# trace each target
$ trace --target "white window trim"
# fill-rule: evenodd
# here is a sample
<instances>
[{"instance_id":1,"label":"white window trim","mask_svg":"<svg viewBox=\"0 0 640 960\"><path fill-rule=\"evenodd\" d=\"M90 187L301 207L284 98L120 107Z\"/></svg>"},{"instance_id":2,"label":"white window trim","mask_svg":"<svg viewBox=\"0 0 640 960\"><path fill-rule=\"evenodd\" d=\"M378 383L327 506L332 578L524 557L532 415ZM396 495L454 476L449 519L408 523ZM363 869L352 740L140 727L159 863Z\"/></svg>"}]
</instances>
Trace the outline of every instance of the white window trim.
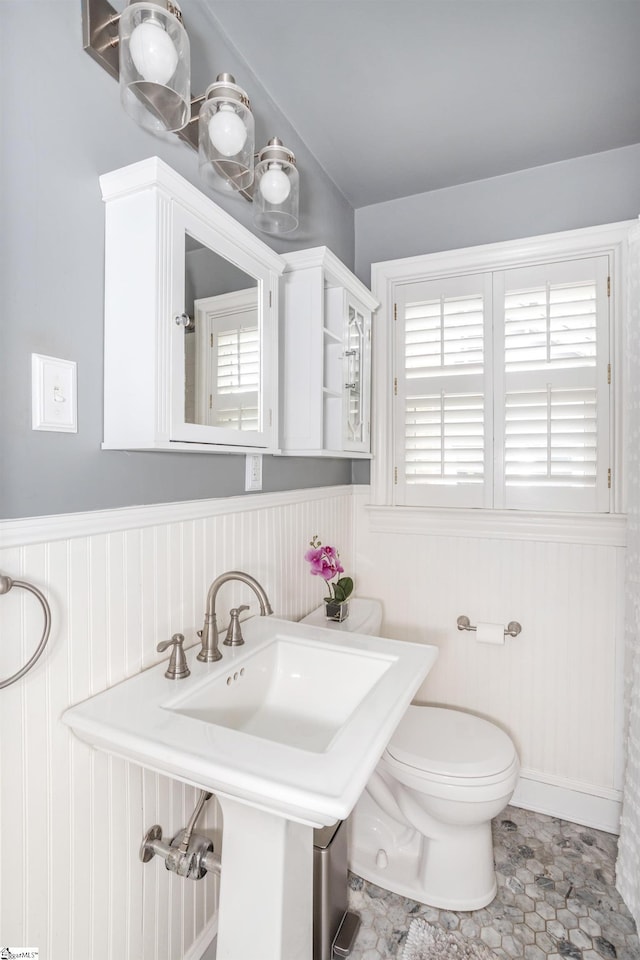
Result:
<instances>
[{"instance_id":1,"label":"white window trim","mask_svg":"<svg viewBox=\"0 0 640 960\"><path fill-rule=\"evenodd\" d=\"M623 362L621 317L625 308L626 290L627 237L630 229L638 221L630 220L615 223L518 240L490 244L372 264L372 292L380 300L379 320L374 326L373 359L371 505L401 510L406 522L408 512L417 520L429 507L394 507L393 364L394 323L393 312L395 285L420 280L531 265L557 259L607 255L611 257L611 352L612 370L611 417L612 469L611 514L623 514L625 505L625 483L623 457ZM487 516L497 513L490 508L464 511L467 530L477 517L479 528L485 528ZM511 515L527 523L529 511L500 511L503 521ZM553 514L530 513L539 531L547 515L553 523ZM587 517L576 515L576 523L584 523Z\"/></svg>"}]
</instances>

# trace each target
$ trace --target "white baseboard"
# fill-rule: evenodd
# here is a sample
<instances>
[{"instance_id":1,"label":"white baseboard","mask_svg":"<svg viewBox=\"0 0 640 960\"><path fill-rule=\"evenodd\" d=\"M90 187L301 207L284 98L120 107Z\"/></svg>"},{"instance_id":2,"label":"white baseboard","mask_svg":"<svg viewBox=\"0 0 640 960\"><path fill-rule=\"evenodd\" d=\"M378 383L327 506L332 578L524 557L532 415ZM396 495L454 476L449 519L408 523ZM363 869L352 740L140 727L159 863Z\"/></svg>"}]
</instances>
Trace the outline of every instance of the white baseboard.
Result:
<instances>
[{"instance_id":1,"label":"white baseboard","mask_svg":"<svg viewBox=\"0 0 640 960\"><path fill-rule=\"evenodd\" d=\"M214 940L217 934L217 926L218 918L216 913L203 929L200 934L188 950L183 956L183 960L203 960L205 954L208 948Z\"/></svg>"},{"instance_id":2,"label":"white baseboard","mask_svg":"<svg viewBox=\"0 0 640 960\"><path fill-rule=\"evenodd\" d=\"M525 769L521 771L520 779L511 801L512 805L573 822L614 834L619 834L622 799L620 791L595 788L574 781L548 778L544 778L534 772Z\"/></svg>"}]
</instances>

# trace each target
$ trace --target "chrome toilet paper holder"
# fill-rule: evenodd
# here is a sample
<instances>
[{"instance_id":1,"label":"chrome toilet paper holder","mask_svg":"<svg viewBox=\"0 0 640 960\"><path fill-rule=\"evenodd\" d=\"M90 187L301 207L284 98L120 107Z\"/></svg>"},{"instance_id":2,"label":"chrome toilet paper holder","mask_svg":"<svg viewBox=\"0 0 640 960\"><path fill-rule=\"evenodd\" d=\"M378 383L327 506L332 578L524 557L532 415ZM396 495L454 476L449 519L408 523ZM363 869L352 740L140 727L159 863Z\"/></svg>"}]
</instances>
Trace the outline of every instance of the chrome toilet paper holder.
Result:
<instances>
[{"instance_id":1,"label":"chrome toilet paper holder","mask_svg":"<svg viewBox=\"0 0 640 960\"><path fill-rule=\"evenodd\" d=\"M468 616L462 615L457 618L457 629L463 631L477 631L477 626L472 625ZM504 636L517 637L521 632L522 628L520 623L516 621L510 621L504 631Z\"/></svg>"}]
</instances>

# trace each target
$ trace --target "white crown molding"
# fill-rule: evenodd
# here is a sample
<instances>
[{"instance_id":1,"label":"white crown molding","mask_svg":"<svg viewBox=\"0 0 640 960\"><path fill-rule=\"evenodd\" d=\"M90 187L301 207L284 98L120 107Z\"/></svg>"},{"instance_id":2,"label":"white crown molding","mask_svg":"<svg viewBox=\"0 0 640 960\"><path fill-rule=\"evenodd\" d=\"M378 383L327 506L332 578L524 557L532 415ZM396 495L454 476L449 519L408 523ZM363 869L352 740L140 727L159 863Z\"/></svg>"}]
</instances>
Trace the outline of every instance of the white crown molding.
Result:
<instances>
[{"instance_id":1,"label":"white crown molding","mask_svg":"<svg viewBox=\"0 0 640 960\"><path fill-rule=\"evenodd\" d=\"M170 198L177 198L194 216L215 221L216 229L221 234L232 241L237 243L238 224L236 220L200 190L184 178L158 157L152 157L99 176L102 198L106 202L121 198L144 189L156 188L168 194ZM247 230L243 238L243 245L252 255L269 269L281 274L286 266L281 257L259 238Z\"/></svg>"},{"instance_id":2,"label":"white crown molding","mask_svg":"<svg viewBox=\"0 0 640 960\"><path fill-rule=\"evenodd\" d=\"M379 301L372 293L339 259L327 246L321 246L304 250L282 253L281 257L285 267L285 275L295 270L315 268L322 268L326 273L333 284L345 287L351 291L369 310L374 311L380 306Z\"/></svg>"},{"instance_id":3,"label":"white crown molding","mask_svg":"<svg viewBox=\"0 0 640 960\"><path fill-rule=\"evenodd\" d=\"M480 509L438 509L422 507L401 507L367 506L366 511L371 531L377 533L408 534L506 540L525 540L589 544L622 547L626 546L626 516L620 515L545 513Z\"/></svg>"},{"instance_id":4,"label":"white crown molding","mask_svg":"<svg viewBox=\"0 0 640 960\"><path fill-rule=\"evenodd\" d=\"M320 501L352 494L353 488L350 484L328 487L298 489L273 493L256 493L233 497L129 507L78 513L0 521L0 548L9 548L159 525L203 519L214 516L286 506L313 501Z\"/></svg>"}]
</instances>

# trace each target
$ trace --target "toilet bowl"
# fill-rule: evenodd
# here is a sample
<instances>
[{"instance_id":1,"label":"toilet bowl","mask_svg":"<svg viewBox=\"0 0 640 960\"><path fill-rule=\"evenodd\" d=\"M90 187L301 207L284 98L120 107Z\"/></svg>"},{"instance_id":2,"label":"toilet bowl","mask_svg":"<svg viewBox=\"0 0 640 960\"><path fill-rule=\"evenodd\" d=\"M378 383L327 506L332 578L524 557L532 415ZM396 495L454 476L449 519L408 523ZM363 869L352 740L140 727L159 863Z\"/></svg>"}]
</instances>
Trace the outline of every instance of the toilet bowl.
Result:
<instances>
[{"instance_id":1,"label":"toilet bowl","mask_svg":"<svg viewBox=\"0 0 640 960\"><path fill-rule=\"evenodd\" d=\"M459 710L439 707L411 705L394 733L349 820L349 867L358 875L386 889L436 907L458 911L476 910L490 903L497 892L490 821L509 803L517 782L519 766L518 756L510 737L493 723ZM379 634L382 610L377 600L352 599L350 618L340 624L325 620L323 607L306 617L304 621L336 629L373 634Z\"/></svg>"}]
</instances>

